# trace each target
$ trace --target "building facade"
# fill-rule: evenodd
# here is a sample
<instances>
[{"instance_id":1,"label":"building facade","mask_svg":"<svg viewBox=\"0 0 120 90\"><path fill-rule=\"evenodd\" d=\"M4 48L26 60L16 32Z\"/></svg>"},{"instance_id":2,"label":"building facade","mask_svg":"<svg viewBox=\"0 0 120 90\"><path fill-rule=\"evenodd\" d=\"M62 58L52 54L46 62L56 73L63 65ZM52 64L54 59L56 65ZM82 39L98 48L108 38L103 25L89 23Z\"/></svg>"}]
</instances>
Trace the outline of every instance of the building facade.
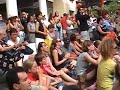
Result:
<instances>
[{"instance_id":1,"label":"building facade","mask_svg":"<svg viewBox=\"0 0 120 90\"><path fill-rule=\"evenodd\" d=\"M79 1L77 0L72 0L74 1L68 0L0 0L0 12L3 16L8 18L12 16L18 16L18 14L19 14L23 11L25 11L29 13L29 14L33 14L37 11L39 10L40 11L47 17L48 17L49 13L52 12L58 11L60 14L61 15L64 13L69 13L69 10L74 11L76 11L76 1Z\"/></svg>"}]
</instances>

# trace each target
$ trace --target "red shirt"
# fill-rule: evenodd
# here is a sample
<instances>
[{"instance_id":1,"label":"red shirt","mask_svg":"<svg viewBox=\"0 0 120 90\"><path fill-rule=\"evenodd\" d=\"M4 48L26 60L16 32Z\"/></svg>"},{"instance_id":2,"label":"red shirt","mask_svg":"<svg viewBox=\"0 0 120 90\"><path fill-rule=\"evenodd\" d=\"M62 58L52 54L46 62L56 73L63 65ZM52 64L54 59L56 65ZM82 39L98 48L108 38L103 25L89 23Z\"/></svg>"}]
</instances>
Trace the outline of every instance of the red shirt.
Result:
<instances>
[{"instance_id":1,"label":"red shirt","mask_svg":"<svg viewBox=\"0 0 120 90\"><path fill-rule=\"evenodd\" d=\"M44 66L42 65L40 65L41 70L42 68L43 74L48 75L47 71L46 71Z\"/></svg>"},{"instance_id":2,"label":"red shirt","mask_svg":"<svg viewBox=\"0 0 120 90\"><path fill-rule=\"evenodd\" d=\"M38 74L37 73L33 74L29 73L28 75L28 79L32 81L35 81L39 79Z\"/></svg>"},{"instance_id":3,"label":"red shirt","mask_svg":"<svg viewBox=\"0 0 120 90\"><path fill-rule=\"evenodd\" d=\"M61 20L62 28L63 30L67 30L67 28L66 17L62 17Z\"/></svg>"}]
</instances>

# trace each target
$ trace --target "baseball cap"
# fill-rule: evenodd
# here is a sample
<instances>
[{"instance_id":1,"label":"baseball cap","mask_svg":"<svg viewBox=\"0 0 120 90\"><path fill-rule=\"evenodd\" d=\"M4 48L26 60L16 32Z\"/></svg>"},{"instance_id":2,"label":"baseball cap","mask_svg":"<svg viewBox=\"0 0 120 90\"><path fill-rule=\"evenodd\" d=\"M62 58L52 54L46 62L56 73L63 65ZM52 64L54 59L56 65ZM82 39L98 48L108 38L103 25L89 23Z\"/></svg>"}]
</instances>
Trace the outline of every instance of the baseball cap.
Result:
<instances>
[{"instance_id":1,"label":"baseball cap","mask_svg":"<svg viewBox=\"0 0 120 90\"><path fill-rule=\"evenodd\" d=\"M64 44L69 44L70 43L70 39L68 38L64 38L63 40Z\"/></svg>"}]
</instances>

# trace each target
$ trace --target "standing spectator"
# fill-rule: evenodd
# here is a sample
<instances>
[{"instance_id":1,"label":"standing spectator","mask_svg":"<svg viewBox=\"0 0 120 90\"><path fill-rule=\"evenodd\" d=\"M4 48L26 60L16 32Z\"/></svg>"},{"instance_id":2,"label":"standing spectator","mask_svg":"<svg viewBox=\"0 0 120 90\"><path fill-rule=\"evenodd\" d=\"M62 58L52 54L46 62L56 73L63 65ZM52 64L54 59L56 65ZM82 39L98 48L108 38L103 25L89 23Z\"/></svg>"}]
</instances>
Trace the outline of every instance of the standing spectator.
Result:
<instances>
[{"instance_id":1,"label":"standing spectator","mask_svg":"<svg viewBox=\"0 0 120 90\"><path fill-rule=\"evenodd\" d=\"M61 21L63 32L62 30L63 34L64 39L66 36L67 24L66 19L67 21L67 15L68 14L64 13L62 19L61 17Z\"/></svg>"},{"instance_id":2,"label":"standing spectator","mask_svg":"<svg viewBox=\"0 0 120 90\"><path fill-rule=\"evenodd\" d=\"M78 11L76 15L76 20L78 24L80 30L79 33L80 33L82 38L85 40L90 40L90 37L88 31L89 27L87 23L87 20L90 18L88 14L86 13L84 8L80 8L79 10L78 8Z\"/></svg>"},{"instance_id":3,"label":"standing spectator","mask_svg":"<svg viewBox=\"0 0 120 90\"><path fill-rule=\"evenodd\" d=\"M25 39L28 40L28 36L27 25L27 13L23 11L21 14L21 19L20 19L23 26L24 27Z\"/></svg>"},{"instance_id":4,"label":"standing spectator","mask_svg":"<svg viewBox=\"0 0 120 90\"><path fill-rule=\"evenodd\" d=\"M55 24L54 13L52 11L49 15L49 19L48 20L50 23L51 24L55 25L53 24Z\"/></svg>"},{"instance_id":5,"label":"standing spectator","mask_svg":"<svg viewBox=\"0 0 120 90\"><path fill-rule=\"evenodd\" d=\"M70 37L70 34L71 36L73 29L74 31L74 28L73 24L74 24L72 20L72 18L69 14L67 17L66 23L67 21L67 36Z\"/></svg>"},{"instance_id":6,"label":"standing spectator","mask_svg":"<svg viewBox=\"0 0 120 90\"><path fill-rule=\"evenodd\" d=\"M55 14L54 18L55 22L55 27L56 33L55 31L57 38L58 39L62 39L62 25L61 25L59 13L56 11Z\"/></svg>"},{"instance_id":7,"label":"standing spectator","mask_svg":"<svg viewBox=\"0 0 120 90\"><path fill-rule=\"evenodd\" d=\"M108 31L113 31L113 28L110 21L110 16L107 14L105 14L103 18L103 30Z\"/></svg>"},{"instance_id":8,"label":"standing spectator","mask_svg":"<svg viewBox=\"0 0 120 90\"><path fill-rule=\"evenodd\" d=\"M4 20L3 21L3 17L0 13L0 29L6 31L7 27L7 26ZM7 42L8 38L7 35L5 39Z\"/></svg>"},{"instance_id":9,"label":"standing spectator","mask_svg":"<svg viewBox=\"0 0 120 90\"><path fill-rule=\"evenodd\" d=\"M56 11L55 14L54 19L55 17L55 22L61 21L60 20L60 16L58 11Z\"/></svg>"},{"instance_id":10,"label":"standing spectator","mask_svg":"<svg viewBox=\"0 0 120 90\"><path fill-rule=\"evenodd\" d=\"M116 51L116 44L113 39L109 38L104 38L102 42L100 43L99 50L102 57L101 61L98 66L97 73L97 90L112 90L113 82L115 74L115 68L116 64L113 59L113 57Z\"/></svg>"},{"instance_id":11,"label":"standing spectator","mask_svg":"<svg viewBox=\"0 0 120 90\"><path fill-rule=\"evenodd\" d=\"M52 24L48 25L48 29L50 38L52 39L56 38L56 35L54 31L54 26L55 25Z\"/></svg>"},{"instance_id":12,"label":"standing spectator","mask_svg":"<svg viewBox=\"0 0 120 90\"><path fill-rule=\"evenodd\" d=\"M28 22L27 27L29 40L30 43L35 43L35 26L34 17L32 16L28 16Z\"/></svg>"},{"instance_id":13,"label":"standing spectator","mask_svg":"<svg viewBox=\"0 0 120 90\"><path fill-rule=\"evenodd\" d=\"M105 36L110 33L106 31L103 31L103 18L102 17L98 17L97 20L97 25L95 30L93 31L94 35L94 40L102 40L104 36Z\"/></svg>"},{"instance_id":14,"label":"standing spectator","mask_svg":"<svg viewBox=\"0 0 120 90\"><path fill-rule=\"evenodd\" d=\"M20 19L16 16L12 17L10 17L9 20L11 21L8 21L8 26L7 24L9 33L12 28L13 28L17 30L18 31L18 35L19 35L21 41L24 41L25 36L24 33L23 29L24 29L23 25L21 23Z\"/></svg>"},{"instance_id":15,"label":"standing spectator","mask_svg":"<svg viewBox=\"0 0 120 90\"><path fill-rule=\"evenodd\" d=\"M6 24L3 19L2 15L0 13L0 29L5 30L7 29Z\"/></svg>"},{"instance_id":16,"label":"standing spectator","mask_svg":"<svg viewBox=\"0 0 120 90\"><path fill-rule=\"evenodd\" d=\"M36 20L37 18L36 25L36 30L35 28L36 32L35 34L36 40L36 48L38 46L39 42L44 42L45 37L46 39L47 34L47 30L41 21L43 17L42 18L42 13L41 12L37 12L36 15Z\"/></svg>"}]
</instances>

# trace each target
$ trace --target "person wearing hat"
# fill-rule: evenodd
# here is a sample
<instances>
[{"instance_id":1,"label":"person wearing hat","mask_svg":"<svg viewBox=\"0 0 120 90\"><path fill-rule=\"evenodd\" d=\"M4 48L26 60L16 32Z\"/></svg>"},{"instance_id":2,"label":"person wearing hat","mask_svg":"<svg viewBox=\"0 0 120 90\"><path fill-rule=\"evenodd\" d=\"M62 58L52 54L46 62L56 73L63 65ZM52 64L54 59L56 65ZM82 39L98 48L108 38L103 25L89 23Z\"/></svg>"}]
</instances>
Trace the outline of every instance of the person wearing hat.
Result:
<instances>
[{"instance_id":1,"label":"person wearing hat","mask_svg":"<svg viewBox=\"0 0 120 90\"><path fill-rule=\"evenodd\" d=\"M63 41L64 43L62 47L62 51L66 54L70 54L69 60L70 59L76 59L77 57L80 53L71 45L70 44L70 39L68 38L64 38ZM73 54L74 54L74 55L73 56Z\"/></svg>"}]
</instances>

